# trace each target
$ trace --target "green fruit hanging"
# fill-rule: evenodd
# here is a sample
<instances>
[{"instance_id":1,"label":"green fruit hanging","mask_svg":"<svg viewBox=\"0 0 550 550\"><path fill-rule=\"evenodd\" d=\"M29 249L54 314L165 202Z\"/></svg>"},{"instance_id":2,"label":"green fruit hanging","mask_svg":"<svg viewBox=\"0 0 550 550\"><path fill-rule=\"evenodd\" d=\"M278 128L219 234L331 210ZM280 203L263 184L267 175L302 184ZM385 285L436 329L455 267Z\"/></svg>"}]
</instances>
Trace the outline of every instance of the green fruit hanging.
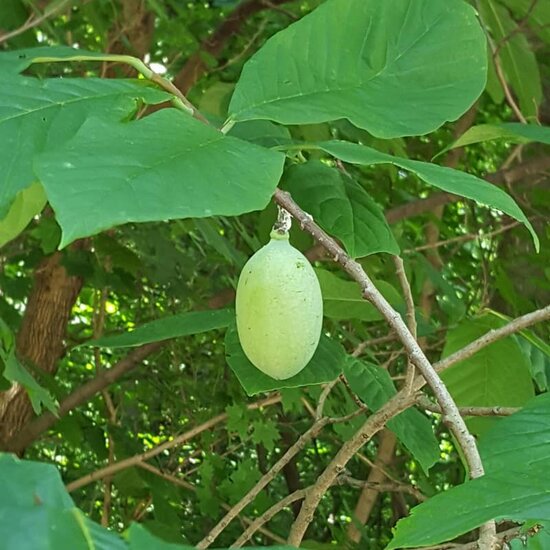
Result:
<instances>
[{"instance_id":1,"label":"green fruit hanging","mask_svg":"<svg viewBox=\"0 0 550 550\"><path fill-rule=\"evenodd\" d=\"M238 335L245 355L258 369L275 379L287 379L299 373L312 358L320 339L323 312L321 291L317 277L307 258L290 244L288 234L273 229L270 242L254 254L245 265L239 278L236 295L236 314Z\"/></svg>"}]
</instances>

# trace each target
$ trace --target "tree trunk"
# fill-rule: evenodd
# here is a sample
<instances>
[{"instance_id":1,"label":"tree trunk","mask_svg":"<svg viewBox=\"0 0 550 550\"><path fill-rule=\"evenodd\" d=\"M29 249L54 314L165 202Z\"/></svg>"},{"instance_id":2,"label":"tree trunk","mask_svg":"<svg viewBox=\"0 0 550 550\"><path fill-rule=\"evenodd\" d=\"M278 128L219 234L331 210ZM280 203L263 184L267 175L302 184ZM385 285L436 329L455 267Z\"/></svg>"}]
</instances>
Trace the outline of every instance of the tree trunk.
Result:
<instances>
[{"instance_id":1,"label":"tree trunk","mask_svg":"<svg viewBox=\"0 0 550 550\"><path fill-rule=\"evenodd\" d=\"M34 286L28 300L21 327L16 337L16 353L22 363L30 364L50 374L55 373L58 361L65 351L64 342L67 324L74 304L82 286L82 278L70 276L60 262L62 253L57 252L44 260L35 271ZM2 445L20 430L31 418L33 413L31 404L26 392L19 384L14 384L9 390L0 393L0 445Z\"/></svg>"}]
</instances>

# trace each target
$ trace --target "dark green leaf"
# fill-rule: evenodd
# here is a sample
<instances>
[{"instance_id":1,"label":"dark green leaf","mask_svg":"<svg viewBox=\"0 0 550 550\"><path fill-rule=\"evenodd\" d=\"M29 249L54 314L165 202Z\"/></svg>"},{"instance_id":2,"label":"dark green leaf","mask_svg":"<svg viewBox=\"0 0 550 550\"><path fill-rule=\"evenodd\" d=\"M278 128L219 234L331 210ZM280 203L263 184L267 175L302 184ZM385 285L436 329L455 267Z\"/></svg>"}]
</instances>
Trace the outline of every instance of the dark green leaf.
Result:
<instances>
[{"instance_id":1,"label":"dark green leaf","mask_svg":"<svg viewBox=\"0 0 550 550\"><path fill-rule=\"evenodd\" d=\"M283 388L289 388L326 383L335 379L342 371L346 355L340 344L325 335L321 335L320 343L308 365L298 374L286 380L276 380L256 369L247 358L242 350L235 325L231 325L226 334L225 342L227 362L237 377L248 395L254 395L258 393Z\"/></svg>"},{"instance_id":2,"label":"dark green leaf","mask_svg":"<svg viewBox=\"0 0 550 550\"><path fill-rule=\"evenodd\" d=\"M298 204L307 212L329 233L337 237L343 242L348 253L355 258L381 252L399 255L399 247L381 209L361 186L347 175L318 161L292 166L284 175L284 186L291 194Z\"/></svg>"},{"instance_id":3,"label":"dark green leaf","mask_svg":"<svg viewBox=\"0 0 550 550\"><path fill-rule=\"evenodd\" d=\"M413 455L426 473L436 463L440 456L439 445L434 435L431 423L419 410L409 408L390 421L386 424L396 435L403 444ZM388 371L374 365L349 357L344 368L344 373L352 389L372 411L378 410L397 393Z\"/></svg>"},{"instance_id":4,"label":"dark green leaf","mask_svg":"<svg viewBox=\"0 0 550 550\"><path fill-rule=\"evenodd\" d=\"M216 310L189 312L159 319L140 326L133 331L117 335L103 337L96 340L89 340L82 346L106 347L111 348L139 346L143 344L205 332L216 329L227 327L234 318L234 310L230 309Z\"/></svg>"}]
</instances>

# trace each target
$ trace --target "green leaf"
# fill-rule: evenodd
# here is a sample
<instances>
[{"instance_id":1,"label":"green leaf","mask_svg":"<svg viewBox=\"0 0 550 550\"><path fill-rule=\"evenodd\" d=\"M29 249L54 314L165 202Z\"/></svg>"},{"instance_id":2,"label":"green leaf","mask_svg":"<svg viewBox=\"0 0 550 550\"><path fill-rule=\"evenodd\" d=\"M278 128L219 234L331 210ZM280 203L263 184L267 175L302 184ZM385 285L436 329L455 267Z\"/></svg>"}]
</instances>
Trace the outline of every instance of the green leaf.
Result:
<instances>
[{"instance_id":1,"label":"green leaf","mask_svg":"<svg viewBox=\"0 0 550 550\"><path fill-rule=\"evenodd\" d=\"M337 237L343 242L348 253L355 258L381 252L399 255L399 247L381 209L368 194L364 188L347 175L318 161L311 161L304 164L294 165L285 173L283 185L291 194L296 202L307 212L329 233Z\"/></svg>"},{"instance_id":2,"label":"green leaf","mask_svg":"<svg viewBox=\"0 0 550 550\"><path fill-rule=\"evenodd\" d=\"M323 269L316 268L315 271L320 284L323 298L323 313L326 317L338 320L351 319L357 319L368 322L378 321L383 318L379 311L362 297L361 290L356 282L343 279L334 273ZM376 280L375 285L394 308L402 309L403 300L395 288L385 281Z\"/></svg>"},{"instance_id":3,"label":"green leaf","mask_svg":"<svg viewBox=\"0 0 550 550\"><path fill-rule=\"evenodd\" d=\"M9 328L1 318L0 321L0 366L3 362L4 368L2 374L3 378L13 383L17 383L24 387L29 397L33 409L36 414L40 414L44 406L57 417L57 403L48 390L42 387L18 360L15 353L15 339Z\"/></svg>"},{"instance_id":4,"label":"green leaf","mask_svg":"<svg viewBox=\"0 0 550 550\"><path fill-rule=\"evenodd\" d=\"M13 202L6 216L0 222L0 248L21 233L30 222L34 216L41 212L46 203L46 196L43 188L41 184L35 182L30 186L20 191Z\"/></svg>"},{"instance_id":5,"label":"green leaf","mask_svg":"<svg viewBox=\"0 0 550 550\"><path fill-rule=\"evenodd\" d=\"M228 433L236 432L242 440L246 439L250 425L250 414L248 409L242 404L235 403L226 407L226 411L228 418L226 425Z\"/></svg>"},{"instance_id":6,"label":"green leaf","mask_svg":"<svg viewBox=\"0 0 550 550\"><path fill-rule=\"evenodd\" d=\"M429 133L449 120L455 120L467 110L484 89L487 69L486 40L472 8L460 0L396 0L389 2L374 0L329 0L308 15L274 36L245 65L230 104L230 118L236 121L267 119L286 124L310 124L345 118L376 136L386 138Z\"/></svg>"},{"instance_id":7,"label":"green leaf","mask_svg":"<svg viewBox=\"0 0 550 550\"><path fill-rule=\"evenodd\" d=\"M280 440L280 434L274 421L268 418L263 418L252 422L253 430L251 438L254 443L263 444L268 451L272 451L275 446L275 442Z\"/></svg>"},{"instance_id":8,"label":"green leaf","mask_svg":"<svg viewBox=\"0 0 550 550\"><path fill-rule=\"evenodd\" d=\"M112 348L131 347L158 341L201 333L227 327L234 318L234 310L229 309L215 310L187 312L155 320L140 326L132 331L118 335L108 336L86 342L81 346L107 347Z\"/></svg>"},{"instance_id":9,"label":"green leaf","mask_svg":"<svg viewBox=\"0 0 550 550\"><path fill-rule=\"evenodd\" d=\"M224 496L232 505L237 503L255 485L262 475L255 460L251 458L246 458L238 463L235 471L219 485L220 494Z\"/></svg>"},{"instance_id":10,"label":"green leaf","mask_svg":"<svg viewBox=\"0 0 550 550\"><path fill-rule=\"evenodd\" d=\"M412 408L404 411L387 423L388 428L395 433L398 438L412 454L426 473L438 460L440 456L439 444L434 435L430 420L416 409ZM388 371L374 365L349 357L344 366L344 373L351 388L372 411L377 411L397 393Z\"/></svg>"},{"instance_id":11,"label":"green leaf","mask_svg":"<svg viewBox=\"0 0 550 550\"><path fill-rule=\"evenodd\" d=\"M540 245L539 240L532 225L514 200L500 188L472 175L446 167L428 163L396 157L380 152L368 147L344 141L329 141L305 146L304 148L321 149L333 156L351 164L366 165L393 164L414 174L427 183L444 191L462 196L493 208L498 209L524 224L530 230L537 252Z\"/></svg>"},{"instance_id":12,"label":"green leaf","mask_svg":"<svg viewBox=\"0 0 550 550\"><path fill-rule=\"evenodd\" d=\"M227 362L239 380L246 393L250 396L260 393L282 388L291 388L326 383L335 379L341 374L346 355L342 347L334 340L322 334L319 345L308 365L298 374L286 380L276 380L259 371L245 356L239 341L236 326L232 323L226 334L225 342Z\"/></svg>"},{"instance_id":13,"label":"green leaf","mask_svg":"<svg viewBox=\"0 0 550 550\"><path fill-rule=\"evenodd\" d=\"M515 521L547 520L550 516L550 444L550 394L546 393L535 398L521 411L509 417L501 419L480 441L479 446L486 472L485 476L443 492L413 509L411 516L398 522L394 538L387 549L416 547L439 544L476 528L490 519L507 519Z\"/></svg>"},{"instance_id":14,"label":"green leaf","mask_svg":"<svg viewBox=\"0 0 550 550\"><path fill-rule=\"evenodd\" d=\"M90 115L95 114L113 120L120 120L132 116L142 102L160 103L170 96L139 81L86 78L40 80L16 76L0 80L0 164L3 168L0 178L0 217L4 217L19 192L37 180L33 170L33 159L38 152L58 146L73 135Z\"/></svg>"},{"instance_id":15,"label":"green leaf","mask_svg":"<svg viewBox=\"0 0 550 550\"><path fill-rule=\"evenodd\" d=\"M512 19L505 7L499 4L494 0L482 0L479 4L480 14L484 22L488 26L495 44L500 45L499 56L503 71L507 80L515 94L519 99L520 107L523 114L528 117L537 117L539 105L543 97L540 72L537 60L524 33L517 31L517 22Z\"/></svg>"},{"instance_id":16,"label":"green leaf","mask_svg":"<svg viewBox=\"0 0 550 550\"><path fill-rule=\"evenodd\" d=\"M468 359L460 362L441 373L441 377L459 406L522 406L535 395L529 365L515 338L506 338L498 341L484 348ZM477 318L466 320L448 332L442 357L448 356L490 331L503 325L502 321L492 316L487 315ZM469 421L470 427L475 431L481 431L495 420L491 418L476 418Z\"/></svg>"},{"instance_id":17,"label":"green leaf","mask_svg":"<svg viewBox=\"0 0 550 550\"><path fill-rule=\"evenodd\" d=\"M137 523L132 523L127 532L127 539L130 550L192 550L194 547L169 543L165 542L148 532L144 527Z\"/></svg>"},{"instance_id":18,"label":"green leaf","mask_svg":"<svg viewBox=\"0 0 550 550\"><path fill-rule=\"evenodd\" d=\"M92 235L110 227L131 221L140 222L192 217L210 217L214 215L236 215L265 208L280 178L284 156L237 139L231 138L175 109L163 109L143 119L126 124L97 119L87 121L73 139L56 149L41 155L36 163L36 171L46 189L48 197L63 231L62 247L80 237Z\"/></svg>"},{"instance_id":19,"label":"green leaf","mask_svg":"<svg viewBox=\"0 0 550 550\"><path fill-rule=\"evenodd\" d=\"M495 140L502 139L513 142L520 143L539 142L550 146L550 128L533 124L509 123L502 124L484 124L471 127L454 142L449 146L436 155L436 158L452 149L478 143Z\"/></svg>"}]
</instances>

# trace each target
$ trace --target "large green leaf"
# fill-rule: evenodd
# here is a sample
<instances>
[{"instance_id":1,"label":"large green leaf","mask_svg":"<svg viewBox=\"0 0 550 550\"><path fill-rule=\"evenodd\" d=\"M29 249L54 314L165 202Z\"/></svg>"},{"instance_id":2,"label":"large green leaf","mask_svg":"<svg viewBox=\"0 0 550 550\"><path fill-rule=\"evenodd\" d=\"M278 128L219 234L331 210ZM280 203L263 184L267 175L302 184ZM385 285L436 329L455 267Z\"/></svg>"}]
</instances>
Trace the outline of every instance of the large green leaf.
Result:
<instances>
[{"instance_id":1,"label":"large green leaf","mask_svg":"<svg viewBox=\"0 0 550 550\"><path fill-rule=\"evenodd\" d=\"M42 154L35 164L37 173L45 188L63 231L61 246L65 246L77 238L92 235L110 227L132 221L140 222L192 217L210 217L214 215L236 215L265 208L281 176L284 158L282 154L224 135L212 128L175 109L164 109L140 120L129 123L119 123L97 118L88 120L73 138L60 147Z\"/></svg>"},{"instance_id":2,"label":"large green leaf","mask_svg":"<svg viewBox=\"0 0 550 550\"><path fill-rule=\"evenodd\" d=\"M338 320L355 319L368 322L378 321L382 319L380 312L371 304L363 298L360 287L354 282L346 280L331 272L323 269L315 269L321 288L323 299L323 313L325 317ZM403 300L395 288L385 281L374 281L376 286L393 307L401 309L403 305Z\"/></svg>"},{"instance_id":3,"label":"large green leaf","mask_svg":"<svg viewBox=\"0 0 550 550\"><path fill-rule=\"evenodd\" d=\"M429 133L447 121L456 119L467 110L484 89L487 69L486 41L473 9L461 0L394 0L388 3L377 0L329 0L307 16L271 38L245 66L231 101L229 111L231 120L268 119L287 124L309 124L345 118L376 136L385 138Z\"/></svg>"},{"instance_id":4,"label":"large green leaf","mask_svg":"<svg viewBox=\"0 0 550 550\"><path fill-rule=\"evenodd\" d=\"M139 346L143 344L191 335L227 327L234 318L234 310L230 309L188 312L159 319L140 326L133 331L117 335L107 336L94 340L90 340L82 345L86 346L115 348Z\"/></svg>"},{"instance_id":5,"label":"large green leaf","mask_svg":"<svg viewBox=\"0 0 550 550\"><path fill-rule=\"evenodd\" d=\"M21 190L30 186L36 179L32 165L34 156L41 151L58 146L73 135L88 117L93 114L113 120L120 120L130 117L143 102L159 103L172 96L136 81L126 80L76 79L55 79L41 80L16 76L0 79L0 165L2 169L0 176L0 219L5 217L11 204Z\"/></svg>"},{"instance_id":6,"label":"large green leaf","mask_svg":"<svg viewBox=\"0 0 550 550\"><path fill-rule=\"evenodd\" d=\"M235 325L231 325L227 332L225 340L227 362L237 377L248 395L254 395L258 393L284 388L292 388L329 382L337 378L342 371L346 356L344 349L334 340L322 334L318 347L309 363L300 373L286 380L277 380L268 376L256 368L248 359L243 352Z\"/></svg>"},{"instance_id":7,"label":"large green leaf","mask_svg":"<svg viewBox=\"0 0 550 550\"><path fill-rule=\"evenodd\" d=\"M459 406L522 406L534 396L534 388L529 365L516 339L506 337L484 348L468 359L460 362L441 373L441 377ZM466 320L447 333L446 343L442 354L445 358L491 330L502 326L503 322L493 316L486 316ZM470 420L470 425L474 431L481 431L494 419L478 418Z\"/></svg>"},{"instance_id":8,"label":"large green leaf","mask_svg":"<svg viewBox=\"0 0 550 550\"><path fill-rule=\"evenodd\" d=\"M439 444L433 433L431 422L417 409L412 408L404 411L387 423L388 428L393 431L402 443L413 455L426 473L433 466L440 456ZM388 371L377 366L349 357L344 366L344 374L353 391L363 400L370 410L375 411L379 409L397 393Z\"/></svg>"},{"instance_id":9,"label":"large green leaf","mask_svg":"<svg viewBox=\"0 0 550 550\"><path fill-rule=\"evenodd\" d=\"M322 143L302 145L302 148L321 149L333 156L351 164L372 165L388 163L393 164L411 172L427 183L450 193L457 194L502 211L525 225L531 233L537 250L539 249L539 240L531 224L528 219L513 199L500 188L472 175L443 166L393 156L365 146L348 142L336 140Z\"/></svg>"},{"instance_id":10,"label":"large green leaf","mask_svg":"<svg viewBox=\"0 0 550 550\"><path fill-rule=\"evenodd\" d=\"M283 187L289 190L295 201L307 212L329 233L340 239L344 244L347 251L354 258L381 252L399 255L399 247L381 209L361 186L346 174L319 161L311 161L304 164L295 165L285 172Z\"/></svg>"},{"instance_id":11,"label":"large green leaf","mask_svg":"<svg viewBox=\"0 0 550 550\"><path fill-rule=\"evenodd\" d=\"M506 79L519 99L521 110L525 116L537 117L538 107L543 97L540 72L537 60L524 33L517 31L517 22L511 17L506 8L494 0L481 0L478 5L482 19L489 29L496 45L499 49L499 57Z\"/></svg>"},{"instance_id":12,"label":"large green leaf","mask_svg":"<svg viewBox=\"0 0 550 550\"><path fill-rule=\"evenodd\" d=\"M33 218L36 215L42 210L46 203L46 196L43 188L41 184L35 182L30 186L20 191L17 195L4 219L0 220L0 247L1 247L21 233Z\"/></svg>"},{"instance_id":13,"label":"large green leaf","mask_svg":"<svg viewBox=\"0 0 550 550\"><path fill-rule=\"evenodd\" d=\"M479 446L486 472L485 476L451 489L434 497L413 509L411 515L398 523L393 540L388 549L434 545L448 540L474 529L490 519L508 519L516 521L547 521L550 517L550 434L550 394L546 393L535 398L521 411L498 422L481 440Z\"/></svg>"}]
</instances>

